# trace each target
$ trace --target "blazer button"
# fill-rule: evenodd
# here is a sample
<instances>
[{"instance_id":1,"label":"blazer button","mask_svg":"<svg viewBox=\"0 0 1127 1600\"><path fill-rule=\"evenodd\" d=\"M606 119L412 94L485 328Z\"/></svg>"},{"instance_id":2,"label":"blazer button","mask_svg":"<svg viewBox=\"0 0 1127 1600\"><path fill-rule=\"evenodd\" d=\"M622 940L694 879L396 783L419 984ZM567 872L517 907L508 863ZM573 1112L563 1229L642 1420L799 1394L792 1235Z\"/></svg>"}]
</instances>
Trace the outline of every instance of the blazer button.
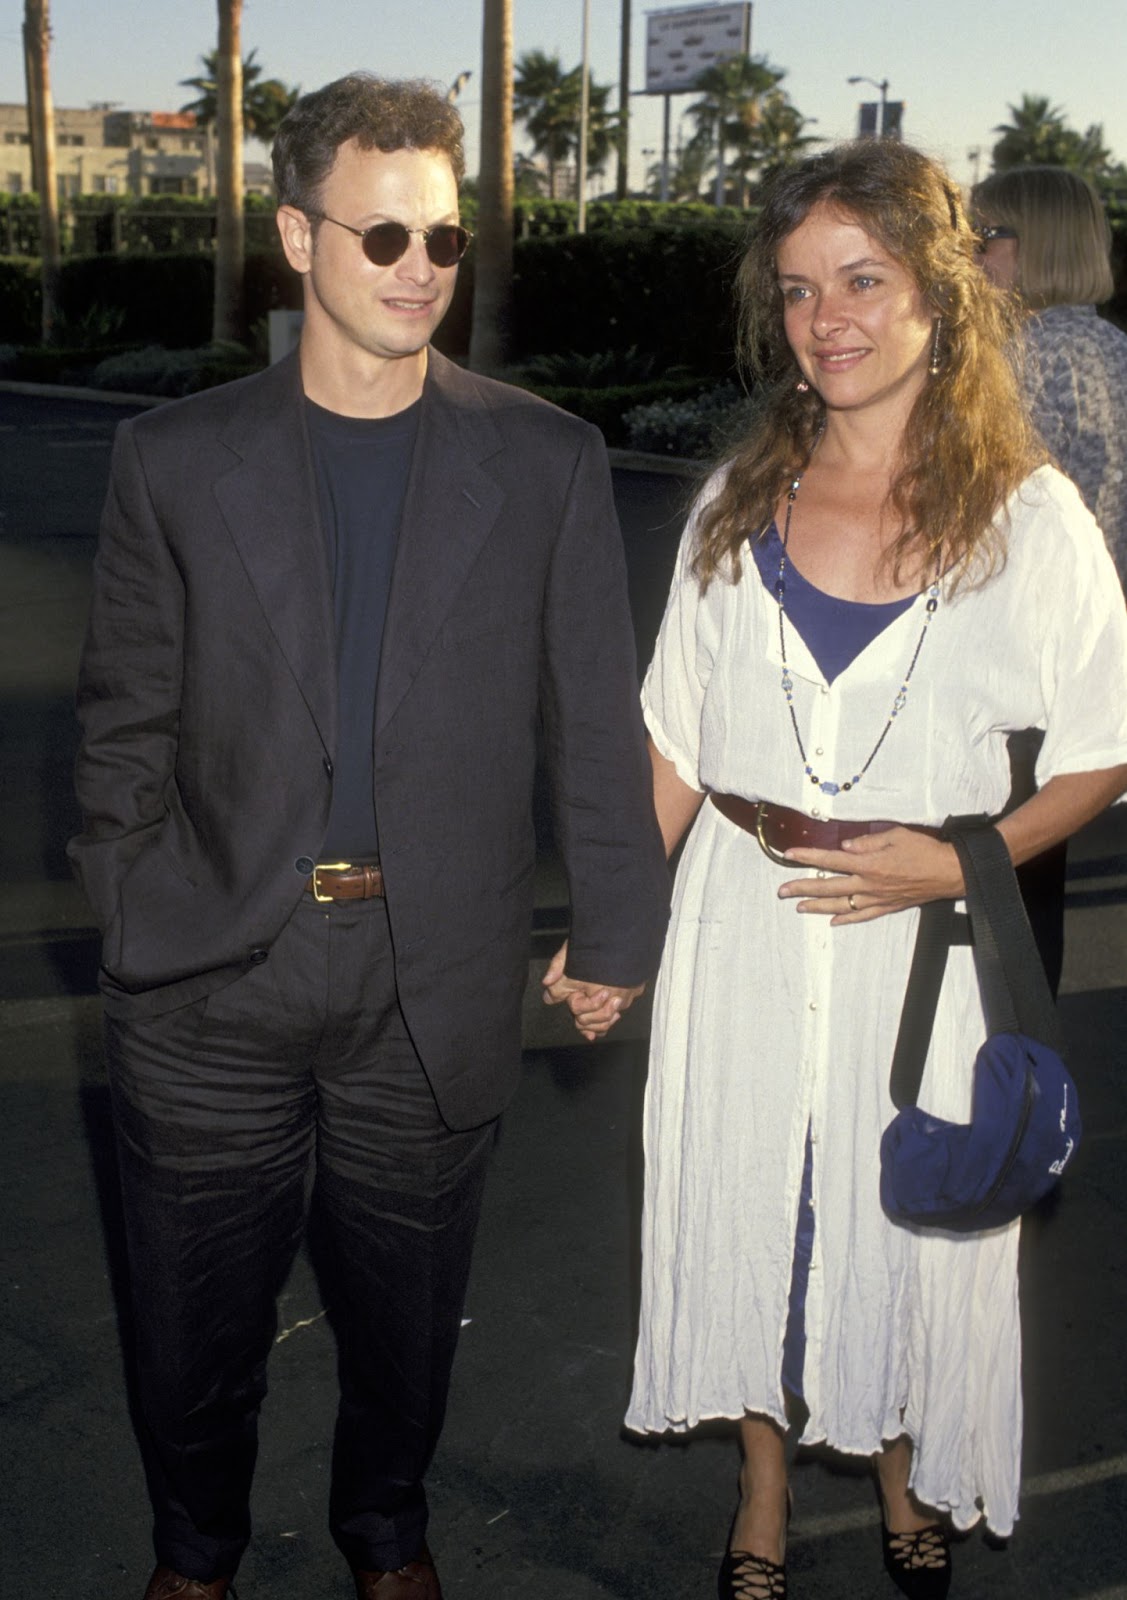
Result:
<instances>
[{"instance_id":1,"label":"blazer button","mask_svg":"<svg viewBox=\"0 0 1127 1600\"><path fill-rule=\"evenodd\" d=\"M249 960L251 964L261 964L267 960L269 952L265 949L260 948L250 951Z\"/></svg>"},{"instance_id":2,"label":"blazer button","mask_svg":"<svg viewBox=\"0 0 1127 1600\"><path fill-rule=\"evenodd\" d=\"M310 876L314 872L315 863L313 859L304 855L298 857L293 864L296 872L304 877Z\"/></svg>"},{"instance_id":3,"label":"blazer button","mask_svg":"<svg viewBox=\"0 0 1127 1600\"><path fill-rule=\"evenodd\" d=\"M333 764L330 758L326 757L323 758L323 766L326 773L329 777L333 777Z\"/></svg>"}]
</instances>

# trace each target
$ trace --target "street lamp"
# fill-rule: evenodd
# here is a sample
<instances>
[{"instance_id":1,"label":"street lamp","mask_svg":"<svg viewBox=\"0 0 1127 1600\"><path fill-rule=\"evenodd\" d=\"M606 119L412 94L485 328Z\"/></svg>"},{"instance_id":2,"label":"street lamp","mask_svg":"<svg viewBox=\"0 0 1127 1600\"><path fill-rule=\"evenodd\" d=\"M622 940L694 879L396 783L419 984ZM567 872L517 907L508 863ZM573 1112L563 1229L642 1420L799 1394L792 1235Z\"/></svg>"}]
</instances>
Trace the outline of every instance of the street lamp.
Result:
<instances>
[{"instance_id":1,"label":"street lamp","mask_svg":"<svg viewBox=\"0 0 1127 1600\"><path fill-rule=\"evenodd\" d=\"M884 137L886 133L886 105L889 82L887 78L878 81L866 76L851 76L846 79L849 84L854 85L862 83L870 84L877 89L880 95L878 130L878 137Z\"/></svg>"}]
</instances>

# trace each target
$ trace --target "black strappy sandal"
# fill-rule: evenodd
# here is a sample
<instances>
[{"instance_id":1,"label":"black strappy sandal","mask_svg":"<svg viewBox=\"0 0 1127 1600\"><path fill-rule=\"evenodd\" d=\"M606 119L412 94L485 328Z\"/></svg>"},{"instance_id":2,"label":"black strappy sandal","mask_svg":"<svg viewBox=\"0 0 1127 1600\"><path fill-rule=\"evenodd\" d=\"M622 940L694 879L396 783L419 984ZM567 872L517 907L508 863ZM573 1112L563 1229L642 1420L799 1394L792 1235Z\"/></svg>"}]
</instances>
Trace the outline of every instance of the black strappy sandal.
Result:
<instances>
[{"instance_id":1,"label":"black strappy sandal","mask_svg":"<svg viewBox=\"0 0 1127 1600\"><path fill-rule=\"evenodd\" d=\"M718 1600L787 1600L787 1580L785 1563L776 1563L746 1551L730 1550L724 1556L718 1578Z\"/></svg>"},{"instance_id":2,"label":"black strappy sandal","mask_svg":"<svg viewBox=\"0 0 1127 1600\"><path fill-rule=\"evenodd\" d=\"M885 1569L897 1588L910 1600L944 1600L950 1588L952 1573L950 1545L946 1529L942 1524L931 1525L914 1532L891 1533L882 1519L882 1543Z\"/></svg>"}]
</instances>

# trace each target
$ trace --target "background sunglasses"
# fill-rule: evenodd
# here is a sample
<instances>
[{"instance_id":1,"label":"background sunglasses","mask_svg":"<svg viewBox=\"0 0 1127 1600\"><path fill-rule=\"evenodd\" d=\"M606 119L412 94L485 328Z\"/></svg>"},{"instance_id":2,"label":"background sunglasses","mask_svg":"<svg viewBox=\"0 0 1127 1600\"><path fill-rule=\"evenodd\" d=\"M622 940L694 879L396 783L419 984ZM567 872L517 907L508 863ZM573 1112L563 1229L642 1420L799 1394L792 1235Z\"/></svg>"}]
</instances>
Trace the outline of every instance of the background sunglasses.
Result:
<instances>
[{"instance_id":1,"label":"background sunglasses","mask_svg":"<svg viewBox=\"0 0 1127 1600\"><path fill-rule=\"evenodd\" d=\"M1004 225L985 225L976 229L978 239L983 246L996 239L1017 239L1019 234L1013 229Z\"/></svg>"},{"instance_id":2,"label":"background sunglasses","mask_svg":"<svg viewBox=\"0 0 1127 1600\"><path fill-rule=\"evenodd\" d=\"M473 236L466 228L452 224L439 224L427 229L411 229L400 223L392 221L383 222L361 229L339 221L324 213L312 212L307 215L329 221L360 238L364 253L374 265L389 266L401 259L408 250L412 233L422 236L428 258L436 267L449 267L456 265L464 255Z\"/></svg>"}]
</instances>

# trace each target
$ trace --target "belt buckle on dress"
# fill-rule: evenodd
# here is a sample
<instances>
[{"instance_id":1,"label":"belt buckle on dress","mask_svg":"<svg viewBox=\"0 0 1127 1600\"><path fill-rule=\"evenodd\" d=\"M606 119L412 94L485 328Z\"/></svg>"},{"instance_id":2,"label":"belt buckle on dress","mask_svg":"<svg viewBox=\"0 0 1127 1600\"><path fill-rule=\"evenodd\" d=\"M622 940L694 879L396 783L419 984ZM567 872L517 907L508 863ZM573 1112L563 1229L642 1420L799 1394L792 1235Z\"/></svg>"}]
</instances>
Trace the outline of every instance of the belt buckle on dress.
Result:
<instances>
[{"instance_id":1,"label":"belt buckle on dress","mask_svg":"<svg viewBox=\"0 0 1127 1600\"><path fill-rule=\"evenodd\" d=\"M756 805L756 824L755 831L757 840L764 854L775 863L781 866L792 868L796 865L776 851L767 843L764 833L767 805L765 801L758 801Z\"/></svg>"},{"instance_id":2,"label":"belt buckle on dress","mask_svg":"<svg viewBox=\"0 0 1127 1600\"><path fill-rule=\"evenodd\" d=\"M317 879L318 873L323 870L341 871L350 869L354 864L349 861L319 863L315 865L310 881L311 889L315 900L320 903L332 903L333 897L327 894L323 894L319 891Z\"/></svg>"}]
</instances>

